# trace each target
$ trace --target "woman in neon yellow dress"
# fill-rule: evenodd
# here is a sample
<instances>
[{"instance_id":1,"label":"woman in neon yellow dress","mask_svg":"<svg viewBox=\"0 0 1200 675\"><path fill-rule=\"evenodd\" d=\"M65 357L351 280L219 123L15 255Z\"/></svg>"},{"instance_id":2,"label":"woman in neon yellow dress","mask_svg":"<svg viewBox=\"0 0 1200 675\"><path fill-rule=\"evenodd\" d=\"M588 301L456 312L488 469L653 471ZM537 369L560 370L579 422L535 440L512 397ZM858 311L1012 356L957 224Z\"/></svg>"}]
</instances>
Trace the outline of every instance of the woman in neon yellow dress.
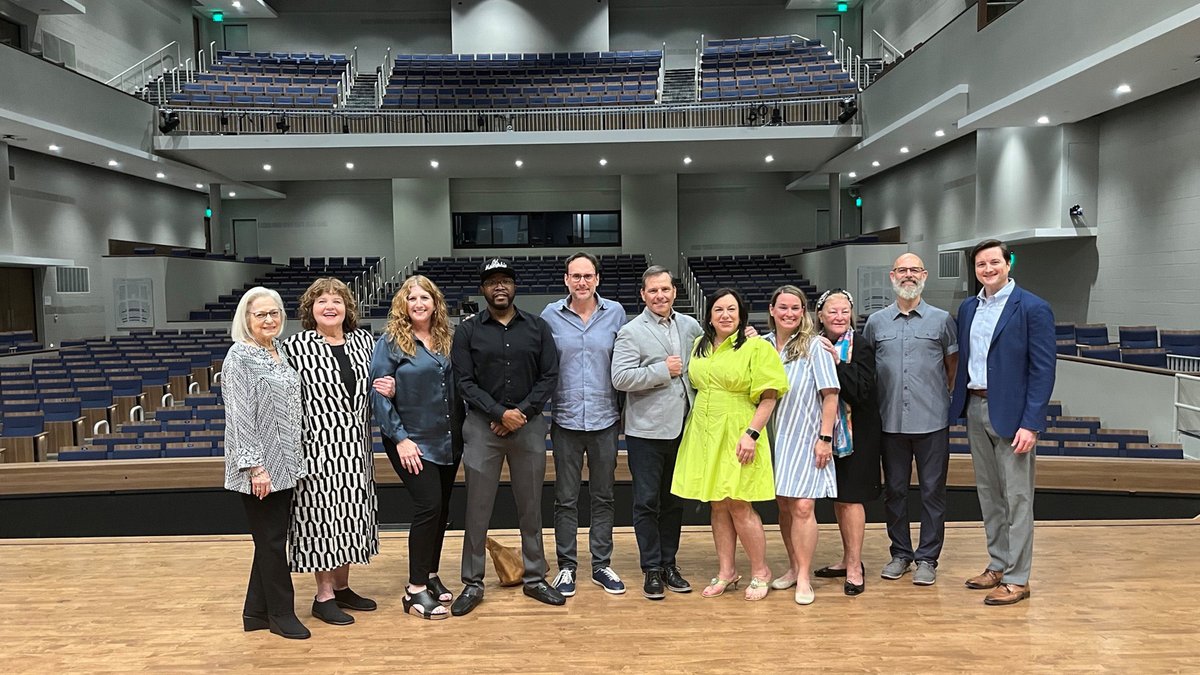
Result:
<instances>
[{"instance_id":1,"label":"woman in neon yellow dress","mask_svg":"<svg viewBox=\"0 0 1200 675\"><path fill-rule=\"evenodd\" d=\"M689 379L698 392L684 431L673 476L672 493L681 497L710 502L713 535L720 567L717 575L701 595L714 598L740 582L734 566L736 544L739 537L751 564L752 579L744 597L748 600L759 600L767 595L771 578L765 555L765 538L762 523L751 502L775 499L770 443L764 428L777 400L788 388L786 373L777 354L765 340L747 338L744 333L748 320L748 308L740 295L731 288L718 289L707 303L705 333L695 343L688 368Z\"/></svg>"}]
</instances>

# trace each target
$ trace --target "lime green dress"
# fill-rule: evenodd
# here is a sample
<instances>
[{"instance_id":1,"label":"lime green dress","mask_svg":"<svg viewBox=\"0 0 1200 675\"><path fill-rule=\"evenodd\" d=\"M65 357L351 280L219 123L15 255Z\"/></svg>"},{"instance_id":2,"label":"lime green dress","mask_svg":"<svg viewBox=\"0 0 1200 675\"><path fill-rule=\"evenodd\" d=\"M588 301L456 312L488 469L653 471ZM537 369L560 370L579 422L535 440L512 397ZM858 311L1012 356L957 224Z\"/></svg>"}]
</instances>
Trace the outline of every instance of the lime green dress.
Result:
<instances>
[{"instance_id":1,"label":"lime green dress","mask_svg":"<svg viewBox=\"0 0 1200 675\"><path fill-rule=\"evenodd\" d=\"M680 497L703 501L718 501L729 498L745 501L767 501L775 498L770 440L765 428L759 436L754 460L745 466L739 462L736 453L738 441L750 424L763 391L775 390L781 398L788 388L788 380L781 360L771 344L762 339L749 339L736 351L732 336L705 357L692 356L688 370L689 379L697 391L695 402L687 420L674 471L671 492Z\"/></svg>"}]
</instances>

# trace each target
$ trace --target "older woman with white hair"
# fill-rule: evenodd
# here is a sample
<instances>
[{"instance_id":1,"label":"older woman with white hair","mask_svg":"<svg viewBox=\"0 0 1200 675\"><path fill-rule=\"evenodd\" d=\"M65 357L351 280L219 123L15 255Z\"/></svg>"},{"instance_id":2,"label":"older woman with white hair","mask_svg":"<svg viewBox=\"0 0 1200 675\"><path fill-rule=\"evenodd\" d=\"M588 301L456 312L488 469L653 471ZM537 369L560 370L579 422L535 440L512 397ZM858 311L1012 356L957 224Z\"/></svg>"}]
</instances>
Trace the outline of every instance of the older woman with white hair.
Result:
<instances>
[{"instance_id":1,"label":"older woman with white hair","mask_svg":"<svg viewBox=\"0 0 1200 675\"><path fill-rule=\"evenodd\" d=\"M239 302L231 328L233 342L223 362L221 379L226 418L225 438L226 488L241 494L254 545L254 557L243 610L243 626L246 631L266 629L287 639L307 639L311 634L295 615L293 588L286 549L294 486L306 473L301 454L301 403L299 374L288 364L287 354L279 339L286 322L282 300L276 291L256 286L245 293Z\"/></svg>"}]
</instances>

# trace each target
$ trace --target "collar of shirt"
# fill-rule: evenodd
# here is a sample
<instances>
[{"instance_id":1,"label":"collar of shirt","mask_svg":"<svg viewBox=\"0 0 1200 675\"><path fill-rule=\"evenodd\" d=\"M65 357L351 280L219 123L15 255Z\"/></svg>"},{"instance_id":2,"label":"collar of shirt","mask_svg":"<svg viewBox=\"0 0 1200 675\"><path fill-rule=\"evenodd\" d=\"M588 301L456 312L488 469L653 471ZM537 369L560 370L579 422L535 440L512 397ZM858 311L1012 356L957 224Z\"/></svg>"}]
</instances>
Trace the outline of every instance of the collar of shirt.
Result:
<instances>
[{"instance_id":1,"label":"collar of shirt","mask_svg":"<svg viewBox=\"0 0 1200 675\"><path fill-rule=\"evenodd\" d=\"M904 315L900 310L897 302L894 302L883 311L889 312L885 316L892 320ZM926 312L929 306L923 298L919 302L909 313L909 315L923 316Z\"/></svg>"},{"instance_id":2,"label":"collar of shirt","mask_svg":"<svg viewBox=\"0 0 1200 675\"><path fill-rule=\"evenodd\" d=\"M667 325L675 319L676 312L673 309L667 317L663 317L655 313L647 306L643 311L644 314L649 320L658 325Z\"/></svg>"},{"instance_id":3,"label":"collar of shirt","mask_svg":"<svg viewBox=\"0 0 1200 675\"><path fill-rule=\"evenodd\" d=\"M570 305L570 301L572 296L568 295L567 297L560 301L559 311L569 312L578 316L578 313L573 310ZM607 303L598 292L594 296L597 303L597 311L603 311L608 309Z\"/></svg>"},{"instance_id":4,"label":"collar of shirt","mask_svg":"<svg viewBox=\"0 0 1200 675\"><path fill-rule=\"evenodd\" d=\"M489 309L483 309L479 314L481 324L489 322L504 325L495 319ZM525 312L514 306L514 310L513 321L525 319Z\"/></svg>"},{"instance_id":5,"label":"collar of shirt","mask_svg":"<svg viewBox=\"0 0 1200 675\"><path fill-rule=\"evenodd\" d=\"M990 297L986 296L986 288L981 289L977 295L980 304L991 304L1002 300L1006 300L1012 292L1016 281L1010 278L1006 285Z\"/></svg>"}]
</instances>

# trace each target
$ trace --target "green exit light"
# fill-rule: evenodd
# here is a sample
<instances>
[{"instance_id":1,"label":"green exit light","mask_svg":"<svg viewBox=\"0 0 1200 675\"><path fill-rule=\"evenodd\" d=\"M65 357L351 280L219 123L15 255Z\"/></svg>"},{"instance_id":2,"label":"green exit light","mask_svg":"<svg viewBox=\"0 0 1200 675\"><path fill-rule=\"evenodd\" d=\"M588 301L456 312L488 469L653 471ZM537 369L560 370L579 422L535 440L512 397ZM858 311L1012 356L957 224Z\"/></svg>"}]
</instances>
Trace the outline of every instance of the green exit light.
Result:
<instances>
[{"instance_id":1,"label":"green exit light","mask_svg":"<svg viewBox=\"0 0 1200 675\"><path fill-rule=\"evenodd\" d=\"M211 218L213 214L212 209L210 208L206 208L205 211L205 217L207 218Z\"/></svg>"},{"instance_id":2,"label":"green exit light","mask_svg":"<svg viewBox=\"0 0 1200 675\"><path fill-rule=\"evenodd\" d=\"M859 208L861 208L863 204L863 201L861 197L857 197L855 200L855 206Z\"/></svg>"},{"instance_id":3,"label":"green exit light","mask_svg":"<svg viewBox=\"0 0 1200 675\"><path fill-rule=\"evenodd\" d=\"M848 12L848 2L838 2L836 6L837 11L843 13Z\"/></svg>"},{"instance_id":4,"label":"green exit light","mask_svg":"<svg viewBox=\"0 0 1200 675\"><path fill-rule=\"evenodd\" d=\"M224 19L224 15L222 11L214 11L212 14L212 21L216 23L221 23ZM845 11L840 9L839 9L839 11Z\"/></svg>"}]
</instances>

